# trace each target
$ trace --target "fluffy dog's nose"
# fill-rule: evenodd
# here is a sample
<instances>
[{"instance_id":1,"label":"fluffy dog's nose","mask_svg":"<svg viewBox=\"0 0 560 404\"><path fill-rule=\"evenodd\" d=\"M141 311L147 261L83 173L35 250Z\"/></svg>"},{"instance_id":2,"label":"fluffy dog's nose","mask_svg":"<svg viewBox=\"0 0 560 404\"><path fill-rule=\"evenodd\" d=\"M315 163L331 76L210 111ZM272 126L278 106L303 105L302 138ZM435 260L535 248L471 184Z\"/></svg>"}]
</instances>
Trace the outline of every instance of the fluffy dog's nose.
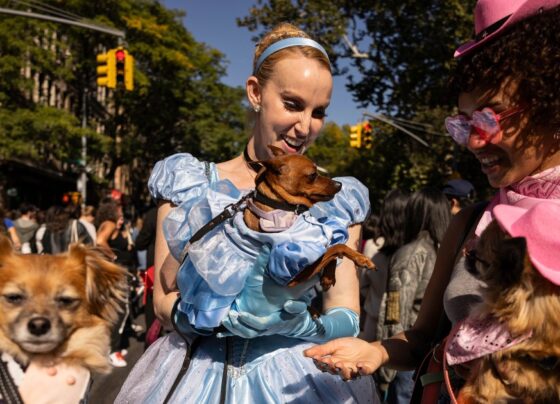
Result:
<instances>
[{"instance_id":1,"label":"fluffy dog's nose","mask_svg":"<svg viewBox=\"0 0 560 404\"><path fill-rule=\"evenodd\" d=\"M50 320L44 317L38 317L30 320L28 324L28 329L30 333L36 336L40 336L45 334L51 329L51 324Z\"/></svg>"}]
</instances>

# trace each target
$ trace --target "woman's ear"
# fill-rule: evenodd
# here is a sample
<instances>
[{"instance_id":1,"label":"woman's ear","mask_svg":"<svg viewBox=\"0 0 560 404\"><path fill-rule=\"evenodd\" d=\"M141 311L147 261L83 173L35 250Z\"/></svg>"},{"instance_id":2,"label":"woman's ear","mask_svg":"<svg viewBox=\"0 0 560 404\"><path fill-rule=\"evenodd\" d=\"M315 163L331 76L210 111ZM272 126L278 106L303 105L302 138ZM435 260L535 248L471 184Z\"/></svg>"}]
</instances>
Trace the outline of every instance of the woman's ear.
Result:
<instances>
[{"instance_id":1,"label":"woman's ear","mask_svg":"<svg viewBox=\"0 0 560 404\"><path fill-rule=\"evenodd\" d=\"M246 90L248 99L250 103L253 108L256 106L261 104L261 88L259 83L258 78L252 75L247 79L246 84Z\"/></svg>"}]
</instances>

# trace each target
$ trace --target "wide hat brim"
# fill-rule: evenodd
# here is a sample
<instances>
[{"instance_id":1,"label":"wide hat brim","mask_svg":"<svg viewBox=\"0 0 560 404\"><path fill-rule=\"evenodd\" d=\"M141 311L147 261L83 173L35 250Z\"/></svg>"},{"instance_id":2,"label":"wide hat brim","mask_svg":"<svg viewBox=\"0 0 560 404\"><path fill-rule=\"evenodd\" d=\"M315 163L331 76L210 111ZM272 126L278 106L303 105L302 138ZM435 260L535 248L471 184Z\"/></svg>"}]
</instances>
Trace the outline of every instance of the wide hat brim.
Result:
<instances>
[{"instance_id":1,"label":"wide hat brim","mask_svg":"<svg viewBox=\"0 0 560 404\"><path fill-rule=\"evenodd\" d=\"M509 27L518 22L537 13L542 9L543 11L554 8L556 6L560 6L560 0L528 0L512 14L509 17L498 29L490 33L479 40L472 40L462 45L455 51L454 56L456 58L462 57L483 45L492 39L498 36Z\"/></svg>"},{"instance_id":2,"label":"wide hat brim","mask_svg":"<svg viewBox=\"0 0 560 404\"><path fill-rule=\"evenodd\" d=\"M513 237L525 237L530 260L542 276L556 285L560 285L560 201L543 201L528 209L507 205L496 205L492 211L496 219L503 229Z\"/></svg>"}]
</instances>

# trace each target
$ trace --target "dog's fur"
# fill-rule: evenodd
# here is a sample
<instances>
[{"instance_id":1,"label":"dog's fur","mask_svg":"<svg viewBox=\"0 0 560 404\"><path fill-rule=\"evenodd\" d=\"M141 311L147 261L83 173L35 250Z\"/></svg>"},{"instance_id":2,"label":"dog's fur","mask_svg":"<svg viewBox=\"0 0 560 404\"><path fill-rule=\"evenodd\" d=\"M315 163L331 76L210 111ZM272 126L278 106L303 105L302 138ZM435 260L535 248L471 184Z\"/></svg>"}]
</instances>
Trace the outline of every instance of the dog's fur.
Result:
<instances>
[{"instance_id":1,"label":"dog's fur","mask_svg":"<svg viewBox=\"0 0 560 404\"><path fill-rule=\"evenodd\" d=\"M458 403L560 403L560 362L552 369L547 369L547 365L560 357L560 287L543 278L530 262L524 238L512 238L503 231L497 222L492 222L481 236L476 248L476 253L479 258L475 270L477 274L487 285L483 294L483 302L475 310L474 314L483 317L491 315L504 321L513 335L520 335L532 329L533 333L531 338L514 346L487 356L475 362L465 386L460 390Z\"/></svg>"},{"instance_id":2,"label":"dog's fur","mask_svg":"<svg viewBox=\"0 0 560 404\"><path fill-rule=\"evenodd\" d=\"M259 171L256 180L257 190L269 198L279 202L286 202L294 205L299 204L310 208L317 202L331 200L341 187L340 183L319 174L316 165L308 158L302 155L284 153L283 149L273 146L268 146L275 157L261 162L264 168ZM289 286L294 286L321 272L321 284L324 290L328 290L336 282L335 273L337 258L346 257L353 261L356 265L370 269L375 269L373 262L368 258L345 245L339 244L329 248L321 258L306 268L291 281ZM244 220L248 227L256 231L261 231L258 217L247 207L244 211ZM275 209L255 200L255 205L266 212Z\"/></svg>"},{"instance_id":3,"label":"dog's fur","mask_svg":"<svg viewBox=\"0 0 560 404\"><path fill-rule=\"evenodd\" d=\"M57 255L24 255L14 252L8 238L0 235L0 350L9 354L25 366L32 360L46 364L62 363L83 366L94 372L107 373L111 368L108 360L110 327L117 320L120 302L126 300L126 270L108 261L96 250L78 244L70 246L69 253Z\"/></svg>"}]
</instances>

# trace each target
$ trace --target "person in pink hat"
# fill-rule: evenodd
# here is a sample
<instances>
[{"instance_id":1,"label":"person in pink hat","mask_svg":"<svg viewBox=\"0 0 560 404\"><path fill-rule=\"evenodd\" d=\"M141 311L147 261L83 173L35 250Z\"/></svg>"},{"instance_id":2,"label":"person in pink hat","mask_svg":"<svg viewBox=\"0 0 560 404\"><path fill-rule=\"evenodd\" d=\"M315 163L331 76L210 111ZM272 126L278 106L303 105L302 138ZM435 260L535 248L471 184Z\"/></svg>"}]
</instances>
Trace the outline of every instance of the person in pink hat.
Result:
<instances>
[{"instance_id":1,"label":"person in pink hat","mask_svg":"<svg viewBox=\"0 0 560 404\"><path fill-rule=\"evenodd\" d=\"M341 338L306 350L305 355L314 359L318 367L348 378L372 373L382 366L406 370L415 369L437 337L438 324L444 315L454 324L468 317L471 309L480 299L481 282L466 270L464 257L460 252L478 236L495 217L492 209L499 204L526 210L545 200L560 204L560 29L560 0L479 0L476 5L474 37L456 50L457 67L450 84L458 99L458 114L445 119L446 129L453 140L473 153L490 184L499 190L481 214L475 207L465 209L455 216L440 247L434 271L426 292L418 318L412 328L386 340L370 343L353 338ZM440 403L450 399L442 394Z\"/></svg>"}]
</instances>

